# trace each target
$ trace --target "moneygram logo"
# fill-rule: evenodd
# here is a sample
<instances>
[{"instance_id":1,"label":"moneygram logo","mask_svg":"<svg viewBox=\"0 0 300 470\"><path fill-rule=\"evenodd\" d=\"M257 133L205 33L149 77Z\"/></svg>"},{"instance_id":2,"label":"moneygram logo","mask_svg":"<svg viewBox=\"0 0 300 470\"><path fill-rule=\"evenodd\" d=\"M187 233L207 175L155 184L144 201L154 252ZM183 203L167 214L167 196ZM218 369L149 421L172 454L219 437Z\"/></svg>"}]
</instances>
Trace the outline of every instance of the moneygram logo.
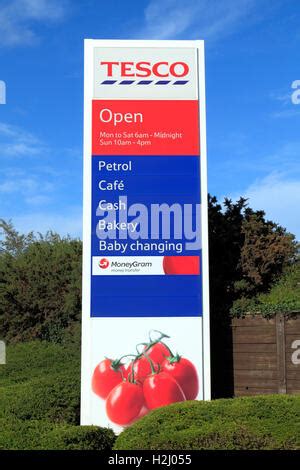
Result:
<instances>
[{"instance_id":1,"label":"moneygram logo","mask_svg":"<svg viewBox=\"0 0 300 470\"><path fill-rule=\"evenodd\" d=\"M151 268L152 266L152 262L140 262L136 261L130 262L123 262L113 261L111 266L113 267L111 268L123 268L130 269Z\"/></svg>"},{"instance_id":2,"label":"moneygram logo","mask_svg":"<svg viewBox=\"0 0 300 470\"><path fill-rule=\"evenodd\" d=\"M107 78L101 82L101 85L129 85L133 84L140 85L148 85L152 84L159 85L166 85L170 84L175 85L184 85L189 82L188 76L190 70L189 66L186 62L182 61L171 62L167 61L159 61L153 63L149 61L130 62L112 61L100 61L100 68L101 70ZM121 77L121 80L115 77Z\"/></svg>"},{"instance_id":3,"label":"moneygram logo","mask_svg":"<svg viewBox=\"0 0 300 470\"><path fill-rule=\"evenodd\" d=\"M125 256L121 255L117 256L109 256L109 270L100 265L104 261L108 262L107 258L95 256L92 257L92 275L98 276L121 275L164 275L163 258L162 256Z\"/></svg>"},{"instance_id":4,"label":"moneygram logo","mask_svg":"<svg viewBox=\"0 0 300 470\"><path fill-rule=\"evenodd\" d=\"M99 262L99 266L101 269L105 269L108 268L110 263L109 262L106 258L102 258Z\"/></svg>"}]
</instances>

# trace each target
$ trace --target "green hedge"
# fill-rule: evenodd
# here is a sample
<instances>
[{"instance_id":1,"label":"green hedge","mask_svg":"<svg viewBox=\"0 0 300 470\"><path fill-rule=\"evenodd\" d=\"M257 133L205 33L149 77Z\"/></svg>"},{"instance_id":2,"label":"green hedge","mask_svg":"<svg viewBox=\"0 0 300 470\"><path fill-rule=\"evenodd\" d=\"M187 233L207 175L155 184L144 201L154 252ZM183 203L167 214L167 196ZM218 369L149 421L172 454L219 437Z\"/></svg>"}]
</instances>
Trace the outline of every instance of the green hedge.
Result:
<instances>
[{"instance_id":1,"label":"green hedge","mask_svg":"<svg viewBox=\"0 0 300 470\"><path fill-rule=\"evenodd\" d=\"M109 429L86 426L83 427L64 424L56 424L46 420L31 420L23 421L16 418L8 420L2 418L0 421L0 450L109 450L112 448L115 438L113 431Z\"/></svg>"},{"instance_id":2,"label":"green hedge","mask_svg":"<svg viewBox=\"0 0 300 470\"><path fill-rule=\"evenodd\" d=\"M0 409L0 418L6 417L8 420L12 416L22 420L48 419L54 422L63 422L71 424L79 424L80 394L80 361L79 348L71 343L67 346L58 345L45 342L36 341L34 342L14 345L7 348L7 364L0 367L0 392L1 396Z\"/></svg>"},{"instance_id":3,"label":"green hedge","mask_svg":"<svg viewBox=\"0 0 300 470\"><path fill-rule=\"evenodd\" d=\"M230 312L233 317L239 317L248 314L259 314L267 317L271 317L278 313L288 313L292 314L300 312L300 263L299 261L292 266L288 268L278 282L274 284L268 293L264 293L251 298L242 297L234 302Z\"/></svg>"},{"instance_id":4,"label":"green hedge","mask_svg":"<svg viewBox=\"0 0 300 470\"><path fill-rule=\"evenodd\" d=\"M44 450L59 449L73 450L77 449L96 450L110 450L115 440L114 432L108 429L75 425L79 423L80 389L80 353L79 342L70 337L64 345L38 341L8 346L7 351L7 364L0 366L0 450L33 450L40 449Z\"/></svg>"},{"instance_id":5,"label":"green hedge","mask_svg":"<svg viewBox=\"0 0 300 470\"><path fill-rule=\"evenodd\" d=\"M0 242L0 337L12 341L29 341L33 339L44 339L55 342L60 342L65 329L79 321L81 316L81 261L82 245L81 241L66 237L62 238L57 234L49 232L44 236L31 233L27 235L21 235L16 232L11 225L0 220L1 237Z\"/></svg>"},{"instance_id":6,"label":"green hedge","mask_svg":"<svg viewBox=\"0 0 300 470\"><path fill-rule=\"evenodd\" d=\"M210 402L199 402L193 401L176 404L161 408L154 411L121 433L117 439L114 448L116 450L168 450L213 449L221 450L258 449L300 449L300 396L271 396L264 396L217 400Z\"/></svg>"}]
</instances>

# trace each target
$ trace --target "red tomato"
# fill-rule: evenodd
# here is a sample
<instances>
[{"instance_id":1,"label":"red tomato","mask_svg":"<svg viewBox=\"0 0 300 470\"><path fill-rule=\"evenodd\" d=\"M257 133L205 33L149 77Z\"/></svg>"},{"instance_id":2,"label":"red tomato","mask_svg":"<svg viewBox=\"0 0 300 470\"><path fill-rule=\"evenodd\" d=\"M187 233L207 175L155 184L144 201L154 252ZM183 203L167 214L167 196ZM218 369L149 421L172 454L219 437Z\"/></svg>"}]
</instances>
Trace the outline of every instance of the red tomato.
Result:
<instances>
[{"instance_id":1,"label":"red tomato","mask_svg":"<svg viewBox=\"0 0 300 470\"><path fill-rule=\"evenodd\" d=\"M165 360L165 359L171 355L170 351L164 343L160 342L156 343L147 350L146 348L146 353L151 360L156 364L162 364Z\"/></svg>"},{"instance_id":2,"label":"red tomato","mask_svg":"<svg viewBox=\"0 0 300 470\"><path fill-rule=\"evenodd\" d=\"M181 387L184 393L187 400L193 400L197 397L199 389L199 384L197 371L195 367L192 362L187 359L176 356L172 360L166 359L162 365L162 369L173 377L178 383Z\"/></svg>"},{"instance_id":3,"label":"red tomato","mask_svg":"<svg viewBox=\"0 0 300 470\"><path fill-rule=\"evenodd\" d=\"M145 400L147 407L151 410L159 407L168 405L172 403L184 401L186 400L185 396L180 386L174 378L165 372L159 372L161 373L151 375L145 379L143 386Z\"/></svg>"},{"instance_id":4,"label":"red tomato","mask_svg":"<svg viewBox=\"0 0 300 470\"><path fill-rule=\"evenodd\" d=\"M141 356L141 357L129 365L127 371L126 370L127 378L129 375L132 379L132 368L134 373L133 377L135 381L137 381L141 383L143 383L147 376L149 376L152 372L149 360L144 356ZM156 371L158 368L157 364L153 364Z\"/></svg>"},{"instance_id":5,"label":"red tomato","mask_svg":"<svg viewBox=\"0 0 300 470\"><path fill-rule=\"evenodd\" d=\"M149 412L148 408L144 405L141 410L138 416L132 421L126 425L123 425L123 427L129 427L136 421L148 414Z\"/></svg>"},{"instance_id":6,"label":"red tomato","mask_svg":"<svg viewBox=\"0 0 300 470\"><path fill-rule=\"evenodd\" d=\"M114 366L114 362L110 359L103 359L96 367L93 373L92 380L92 389L100 398L106 399L111 390L118 384L122 382L125 372L125 367L121 364Z\"/></svg>"},{"instance_id":7,"label":"red tomato","mask_svg":"<svg viewBox=\"0 0 300 470\"><path fill-rule=\"evenodd\" d=\"M184 274L194 275L198 275L200 272L200 262L198 256L165 256L163 260L163 267L165 274L179 274L186 275Z\"/></svg>"},{"instance_id":8,"label":"red tomato","mask_svg":"<svg viewBox=\"0 0 300 470\"><path fill-rule=\"evenodd\" d=\"M109 419L116 424L123 426L130 424L138 418L144 405L144 399L142 385L126 381L117 385L110 393L107 398L106 405L106 412Z\"/></svg>"},{"instance_id":9,"label":"red tomato","mask_svg":"<svg viewBox=\"0 0 300 470\"><path fill-rule=\"evenodd\" d=\"M140 413L138 417L139 418L143 417L149 413L149 410L144 404L143 408L142 408Z\"/></svg>"}]
</instances>

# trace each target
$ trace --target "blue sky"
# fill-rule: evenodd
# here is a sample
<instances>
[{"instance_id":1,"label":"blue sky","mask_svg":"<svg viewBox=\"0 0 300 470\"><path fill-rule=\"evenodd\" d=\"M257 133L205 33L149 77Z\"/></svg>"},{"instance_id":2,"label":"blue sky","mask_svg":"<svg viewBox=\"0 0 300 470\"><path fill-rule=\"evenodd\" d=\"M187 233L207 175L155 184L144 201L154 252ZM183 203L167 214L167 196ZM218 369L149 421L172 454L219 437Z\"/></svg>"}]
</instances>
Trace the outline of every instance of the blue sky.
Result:
<instances>
[{"instance_id":1,"label":"blue sky","mask_svg":"<svg viewBox=\"0 0 300 470\"><path fill-rule=\"evenodd\" d=\"M247 196L252 207L265 210L268 217L286 227L300 238L300 105L292 102L292 83L300 78L300 4L298 0L187 0L135 0L131 2L92 0L0 0L0 80L5 81L7 89L7 104L0 106L0 192L1 208L0 217L12 220L21 231L53 229L63 234L81 235L82 187L83 38L148 39L206 39L206 61L208 168L209 192L221 198Z\"/></svg>"}]
</instances>

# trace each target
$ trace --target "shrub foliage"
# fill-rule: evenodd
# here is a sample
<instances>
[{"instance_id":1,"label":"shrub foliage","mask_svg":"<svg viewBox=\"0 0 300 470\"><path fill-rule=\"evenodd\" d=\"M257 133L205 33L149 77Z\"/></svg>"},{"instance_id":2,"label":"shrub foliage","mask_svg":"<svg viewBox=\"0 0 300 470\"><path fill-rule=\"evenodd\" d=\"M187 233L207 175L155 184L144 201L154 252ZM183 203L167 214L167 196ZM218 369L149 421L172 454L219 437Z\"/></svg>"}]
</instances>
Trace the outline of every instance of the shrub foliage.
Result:
<instances>
[{"instance_id":1,"label":"shrub foliage","mask_svg":"<svg viewBox=\"0 0 300 470\"><path fill-rule=\"evenodd\" d=\"M209 231L211 307L212 315L223 318L236 299L250 299L263 292L268 291L272 284L277 281L286 268L295 262L297 247L294 236L277 224L266 219L263 211L254 211L247 206L247 201L242 198L235 203L226 198L222 207L215 197L209 197Z\"/></svg>"},{"instance_id":2,"label":"shrub foliage","mask_svg":"<svg viewBox=\"0 0 300 470\"><path fill-rule=\"evenodd\" d=\"M69 338L62 344L55 344L38 340L27 343L10 345L7 349L7 364L0 367L0 450L13 450L60 449L73 450L77 449L96 450L108 450L112 447L115 437L112 430L87 426L79 427L80 383L80 345L78 333L74 338Z\"/></svg>"},{"instance_id":3,"label":"shrub foliage","mask_svg":"<svg viewBox=\"0 0 300 470\"><path fill-rule=\"evenodd\" d=\"M0 336L8 340L26 340L38 338L56 341L60 341L63 329L68 327L80 319L81 301L81 261L82 245L80 240L75 240L68 237L62 239L59 235L49 232L44 236L31 233L25 236L18 234L12 225L2 221L2 229L4 233L2 241L2 250L0 254Z\"/></svg>"},{"instance_id":4,"label":"shrub foliage","mask_svg":"<svg viewBox=\"0 0 300 470\"><path fill-rule=\"evenodd\" d=\"M82 427L65 424L58 424L45 420L37 420L23 421L16 419L6 420L0 417L0 426L1 430L0 437L0 450L99 450L107 451L111 450L115 437L113 431L109 429L86 426Z\"/></svg>"},{"instance_id":5,"label":"shrub foliage","mask_svg":"<svg viewBox=\"0 0 300 470\"><path fill-rule=\"evenodd\" d=\"M271 395L263 396L216 400L211 402L202 402L192 401L175 404L155 410L121 433L114 444L114 450L188 450L192 449L223 450L300 449L300 419L299 415L300 401L300 396Z\"/></svg>"},{"instance_id":6,"label":"shrub foliage","mask_svg":"<svg viewBox=\"0 0 300 470\"><path fill-rule=\"evenodd\" d=\"M269 292L260 294L250 299L243 297L235 301L230 311L232 316L243 316L247 314L258 314L266 317L270 317L277 313L285 313L289 315L299 314L300 310L300 262L296 262L286 270L280 279L271 288Z\"/></svg>"},{"instance_id":7,"label":"shrub foliage","mask_svg":"<svg viewBox=\"0 0 300 470\"><path fill-rule=\"evenodd\" d=\"M0 417L9 419L14 416L25 421L31 419L48 419L53 422L58 422L72 424L79 424L80 392L80 342L77 334L76 342L69 341L63 345L38 340L27 343L20 343L7 346L7 364L0 367L0 378L1 396Z\"/></svg>"}]
</instances>

